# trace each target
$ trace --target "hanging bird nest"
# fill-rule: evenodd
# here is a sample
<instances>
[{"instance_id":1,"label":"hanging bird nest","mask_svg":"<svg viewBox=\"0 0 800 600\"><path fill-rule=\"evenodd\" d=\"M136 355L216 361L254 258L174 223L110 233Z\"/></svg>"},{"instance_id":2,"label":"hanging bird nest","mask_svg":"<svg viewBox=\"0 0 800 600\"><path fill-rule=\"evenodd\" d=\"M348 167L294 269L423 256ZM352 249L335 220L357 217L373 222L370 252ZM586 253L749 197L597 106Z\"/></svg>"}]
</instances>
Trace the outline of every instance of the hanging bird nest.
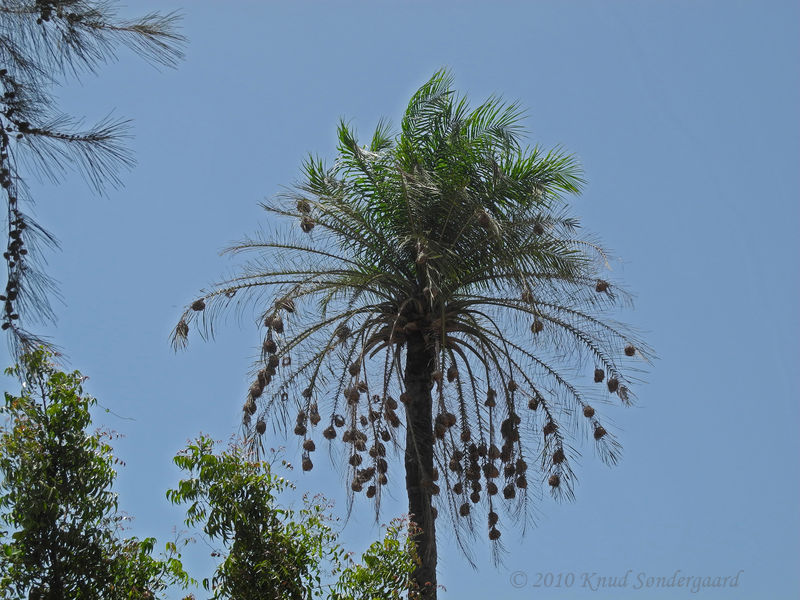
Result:
<instances>
[{"instance_id":1,"label":"hanging bird nest","mask_svg":"<svg viewBox=\"0 0 800 600\"><path fill-rule=\"evenodd\" d=\"M492 527L489 532L488 536L491 541L494 541L498 540L501 536L501 532L497 529L493 527Z\"/></svg>"},{"instance_id":2,"label":"hanging bird nest","mask_svg":"<svg viewBox=\"0 0 800 600\"><path fill-rule=\"evenodd\" d=\"M362 464L362 459L361 455L357 454L352 454L349 459L349 464L352 466L356 467Z\"/></svg>"},{"instance_id":3,"label":"hanging bird nest","mask_svg":"<svg viewBox=\"0 0 800 600\"><path fill-rule=\"evenodd\" d=\"M565 459L565 454L562 448L559 448L553 453L552 460L554 464L558 464L562 463Z\"/></svg>"},{"instance_id":4,"label":"hanging bird nest","mask_svg":"<svg viewBox=\"0 0 800 600\"><path fill-rule=\"evenodd\" d=\"M526 489L527 487L527 479L523 474L516 479L516 484L519 489Z\"/></svg>"},{"instance_id":5,"label":"hanging bird nest","mask_svg":"<svg viewBox=\"0 0 800 600\"><path fill-rule=\"evenodd\" d=\"M306 214L311 211L311 206L309 202L305 199L299 199L296 204L298 212Z\"/></svg>"},{"instance_id":6,"label":"hanging bird nest","mask_svg":"<svg viewBox=\"0 0 800 600\"><path fill-rule=\"evenodd\" d=\"M386 474L388 471L388 462L383 458L379 458L376 462L376 469L379 474Z\"/></svg>"},{"instance_id":7,"label":"hanging bird nest","mask_svg":"<svg viewBox=\"0 0 800 600\"><path fill-rule=\"evenodd\" d=\"M626 356L631 357L635 355L636 351L635 345L629 344L624 347L624 352Z\"/></svg>"},{"instance_id":8,"label":"hanging bird nest","mask_svg":"<svg viewBox=\"0 0 800 600\"><path fill-rule=\"evenodd\" d=\"M607 381L607 385L609 392L614 393L618 390L619 386L619 382L617 378L613 377Z\"/></svg>"},{"instance_id":9,"label":"hanging bird nest","mask_svg":"<svg viewBox=\"0 0 800 600\"><path fill-rule=\"evenodd\" d=\"M498 492L498 486L493 481L489 481L487 484L487 493L490 495L496 495Z\"/></svg>"},{"instance_id":10,"label":"hanging bird nest","mask_svg":"<svg viewBox=\"0 0 800 600\"><path fill-rule=\"evenodd\" d=\"M598 425L595 429L594 432L594 438L595 440L599 440L604 437L607 433L607 432L604 428L604 427Z\"/></svg>"},{"instance_id":11,"label":"hanging bird nest","mask_svg":"<svg viewBox=\"0 0 800 600\"><path fill-rule=\"evenodd\" d=\"M479 225L484 228L487 229L491 227L491 218L486 211L483 211L478 214L477 220Z\"/></svg>"},{"instance_id":12,"label":"hanging bird nest","mask_svg":"<svg viewBox=\"0 0 800 600\"><path fill-rule=\"evenodd\" d=\"M372 485L369 485L366 492L366 497L371 499L375 497L376 493L376 486Z\"/></svg>"},{"instance_id":13,"label":"hanging bird nest","mask_svg":"<svg viewBox=\"0 0 800 600\"><path fill-rule=\"evenodd\" d=\"M537 334L541 332L544 328L544 325L542 321L537 318L533 322L531 326L531 329L532 333Z\"/></svg>"},{"instance_id":14,"label":"hanging bird nest","mask_svg":"<svg viewBox=\"0 0 800 600\"><path fill-rule=\"evenodd\" d=\"M362 491L363 487L362 483L357 479L354 479L351 484L351 490L357 493Z\"/></svg>"},{"instance_id":15,"label":"hanging bird nest","mask_svg":"<svg viewBox=\"0 0 800 600\"><path fill-rule=\"evenodd\" d=\"M198 312L204 310L206 305L204 299L203 300L202 298L195 301L191 304L191 309Z\"/></svg>"},{"instance_id":16,"label":"hanging bird nest","mask_svg":"<svg viewBox=\"0 0 800 600\"><path fill-rule=\"evenodd\" d=\"M489 527L493 527L495 525L499 522L499 517L497 513L491 510L488 514L488 521Z\"/></svg>"},{"instance_id":17,"label":"hanging bird nest","mask_svg":"<svg viewBox=\"0 0 800 600\"><path fill-rule=\"evenodd\" d=\"M272 329L275 333L282 334L284 331L284 323L282 318L280 315L276 315L272 318L271 325Z\"/></svg>"},{"instance_id":18,"label":"hanging bird nest","mask_svg":"<svg viewBox=\"0 0 800 600\"><path fill-rule=\"evenodd\" d=\"M276 309L284 310L289 313L294 313L296 309L295 302L290 298L286 297L279 300L276 304Z\"/></svg>"},{"instance_id":19,"label":"hanging bird nest","mask_svg":"<svg viewBox=\"0 0 800 600\"><path fill-rule=\"evenodd\" d=\"M512 379L508 381L507 387L508 393L512 393L516 391L519 387L517 383Z\"/></svg>"},{"instance_id":20,"label":"hanging bird nest","mask_svg":"<svg viewBox=\"0 0 800 600\"><path fill-rule=\"evenodd\" d=\"M302 470L304 471L308 471L312 470L313 466L313 464L309 456L304 456L302 460Z\"/></svg>"},{"instance_id":21,"label":"hanging bird nest","mask_svg":"<svg viewBox=\"0 0 800 600\"><path fill-rule=\"evenodd\" d=\"M336 431L335 429L332 425L328 427L323 431L323 437L329 440L332 440L336 438Z\"/></svg>"},{"instance_id":22,"label":"hanging bird nest","mask_svg":"<svg viewBox=\"0 0 800 600\"><path fill-rule=\"evenodd\" d=\"M336 415L333 415L333 422L336 427L340 427L344 426L345 422L345 420L344 416L338 414L334 414Z\"/></svg>"},{"instance_id":23,"label":"hanging bird nest","mask_svg":"<svg viewBox=\"0 0 800 600\"><path fill-rule=\"evenodd\" d=\"M463 486L462 482L458 481L452 487L453 494L460 495L463 493Z\"/></svg>"},{"instance_id":24,"label":"hanging bird nest","mask_svg":"<svg viewBox=\"0 0 800 600\"><path fill-rule=\"evenodd\" d=\"M262 348L265 354L275 354L277 351L277 344L272 338L268 338L264 340Z\"/></svg>"},{"instance_id":25,"label":"hanging bird nest","mask_svg":"<svg viewBox=\"0 0 800 600\"><path fill-rule=\"evenodd\" d=\"M266 423L262 420L258 420L255 427L256 430L259 435L263 435L265 433L266 429Z\"/></svg>"},{"instance_id":26,"label":"hanging bird nest","mask_svg":"<svg viewBox=\"0 0 800 600\"><path fill-rule=\"evenodd\" d=\"M480 493L477 491L473 491L470 495L470 500L475 504L479 503L480 499Z\"/></svg>"},{"instance_id":27,"label":"hanging bird nest","mask_svg":"<svg viewBox=\"0 0 800 600\"><path fill-rule=\"evenodd\" d=\"M301 423L298 423L294 429L294 433L299 436L303 436L307 433L307 429L306 426Z\"/></svg>"},{"instance_id":28,"label":"hanging bird nest","mask_svg":"<svg viewBox=\"0 0 800 600\"><path fill-rule=\"evenodd\" d=\"M554 474L549 477L548 482L549 485L554 488L558 487L560 484L560 477L558 474Z\"/></svg>"},{"instance_id":29,"label":"hanging bird nest","mask_svg":"<svg viewBox=\"0 0 800 600\"><path fill-rule=\"evenodd\" d=\"M314 451L316 449L314 441L311 439L307 439L303 442L302 446L305 451L310 452Z\"/></svg>"},{"instance_id":30,"label":"hanging bird nest","mask_svg":"<svg viewBox=\"0 0 800 600\"><path fill-rule=\"evenodd\" d=\"M459 514L463 517L465 517L469 515L471 508L469 504L467 503L463 503L459 508Z\"/></svg>"},{"instance_id":31,"label":"hanging bird nest","mask_svg":"<svg viewBox=\"0 0 800 600\"><path fill-rule=\"evenodd\" d=\"M609 285L611 285L606 281L601 279L596 282L596 284L595 288L596 292L601 293L605 292L609 289Z\"/></svg>"},{"instance_id":32,"label":"hanging bird nest","mask_svg":"<svg viewBox=\"0 0 800 600\"><path fill-rule=\"evenodd\" d=\"M505 499L511 499L515 498L516 494L516 490L513 484L509 484L504 487L503 491L503 495Z\"/></svg>"},{"instance_id":33,"label":"hanging bird nest","mask_svg":"<svg viewBox=\"0 0 800 600\"><path fill-rule=\"evenodd\" d=\"M592 406L587 405L583 407L583 412L584 416L588 418L592 418L595 414L595 410Z\"/></svg>"},{"instance_id":34,"label":"hanging bird nest","mask_svg":"<svg viewBox=\"0 0 800 600\"><path fill-rule=\"evenodd\" d=\"M396 400L390 396L386 398L385 404L387 408L391 410L395 410L398 408L398 404Z\"/></svg>"},{"instance_id":35,"label":"hanging bird nest","mask_svg":"<svg viewBox=\"0 0 800 600\"><path fill-rule=\"evenodd\" d=\"M303 216L300 221L300 225L301 229L304 233L310 233L314 227L316 222L308 216Z\"/></svg>"},{"instance_id":36,"label":"hanging bird nest","mask_svg":"<svg viewBox=\"0 0 800 600\"><path fill-rule=\"evenodd\" d=\"M453 363L447 370L447 374L446 372L448 382L453 382L458 376L458 371L457 367Z\"/></svg>"},{"instance_id":37,"label":"hanging bird nest","mask_svg":"<svg viewBox=\"0 0 800 600\"><path fill-rule=\"evenodd\" d=\"M545 230L544 226L539 222L536 222L534 225L533 230L536 235L540 235L544 234Z\"/></svg>"},{"instance_id":38,"label":"hanging bird nest","mask_svg":"<svg viewBox=\"0 0 800 600\"><path fill-rule=\"evenodd\" d=\"M543 432L545 436L555 433L557 429L557 424L553 421L549 420L544 426L543 428Z\"/></svg>"},{"instance_id":39,"label":"hanging bird nest","mask_svg":"<svg viewBox=\"0 0 800 600\"><path fill-rule=\"evenodd\" d=\"M603 369L597 368L594 371L594 381L595 383L599 383L603 381L605 376Z\"/></svg>"}]
</instances>

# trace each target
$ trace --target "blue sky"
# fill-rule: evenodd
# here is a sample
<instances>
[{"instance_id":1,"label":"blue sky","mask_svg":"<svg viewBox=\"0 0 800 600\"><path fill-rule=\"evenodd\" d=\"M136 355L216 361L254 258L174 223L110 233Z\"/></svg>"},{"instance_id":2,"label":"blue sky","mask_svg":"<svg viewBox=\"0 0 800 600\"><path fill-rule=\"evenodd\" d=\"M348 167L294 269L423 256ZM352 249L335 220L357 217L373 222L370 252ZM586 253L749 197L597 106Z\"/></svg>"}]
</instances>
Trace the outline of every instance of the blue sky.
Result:
<instances>
[{"instance_id":1,"label":"blue sky","mask_svg":"<svg viewBox=\"0 0 800 600\"><path fill-rule=\"evenodd\" d=\"M222 439L237 431L250 362L260 341L252 319L230 320L212 344L193 339L187 352L173 354L167 337L184 304L234 266L219 250L267 223L257 203L298 179L300 162L309 151L331 157L337 120L344 116L366 135L382 115L396 122L413 91L441 66L450 67L458 88L477 102L496 92L527 107L531 143L562 145L581 159L589 183L573 204L573 212L621 258L612 265L638 298L625 319L644 330L660 357L638 393L638 406L612 413L625 449L622 464L608 469L588 451L581 462L575 502L560 505L547 498L537 506L537 524L523 539L506 530L507 563L498 570L489 564L488 542L476 548L482 567L474 573L446 534L440 541L439 577L447 598L467 599L692 597L691 591L636 590L637 576L740 575L738 588L697 593L710 598L798 598L800 545L798 466L798 256L800 133L800 71L797 67L800 13L797 2L391 2L230 2L139 0L123 12L182 9L188 57L176 70L158 71L123 51L118 62L61 90L64 108L91 121L113 112L134 119L136 168L124 176L125 188L95 198L78 177L59 186L35 185L37 218L57 234L64 249L48 258L67 303L57 307L59 323L47 331L67 350L71 366L90 376L87 387L113 414L98 414L98 421L126 435L116 446L126 464L118 480L122 507L135 517L133 533L167 540L183 514L167 504L163 493L179 477L170 457L201 430ZM322 453L312 474L294 476L301 490L323 491L344 511L345 490L337 468L322 468ZM356 551L378 535L370 505L360 500L341 540ZM630 570L628 588L590 590L581 575L623 576ZM534 588L540 574L575 574L572 588ZM397 485L383 515L386 520L405 511L404 490ZM206 546L196 544L188 561L199 569L210 564ZM291 436L287 454L298 456Z\"/></svg>"}]
</instances>

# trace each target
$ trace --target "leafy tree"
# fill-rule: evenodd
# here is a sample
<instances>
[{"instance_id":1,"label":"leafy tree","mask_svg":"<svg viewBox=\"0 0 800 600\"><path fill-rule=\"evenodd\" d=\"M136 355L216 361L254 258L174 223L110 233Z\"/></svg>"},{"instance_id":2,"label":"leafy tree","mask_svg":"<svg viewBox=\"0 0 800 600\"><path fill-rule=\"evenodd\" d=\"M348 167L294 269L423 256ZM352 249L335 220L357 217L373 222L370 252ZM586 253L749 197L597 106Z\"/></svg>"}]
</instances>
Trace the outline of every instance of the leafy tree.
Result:
<instances>
[{"instance_id":1,"label":"leafy tree","mask_svg":"<svg viewBox=\"0 0 800 600\"><path fill-rule=\"evenodd\" d=\"M228 309L253 307L264 330L263 349L244 407L244 422L251 433L264 434L267 420L276 418L285 425L296 417L294 431L303 441L303 470L312 469L313 433L318 424L325 439L345 442L350 490L379 501L388 479L387 443L402 449L409 509L419 529L414 538L421 560L414 577L430 598L436 595L436 517L445 510L463 547L463 532L471 532L483 505L485 530L498 550L500 511L525 521L530 491L549 489L556 499L572 498L575 476L572 467L579 441L588 437L604 462L615 463L621 448L594 406L615 396L623 405L631 404L633 376L651 353L629 328L612 320L614 310L630 296L606 274L606 253L566 211L566 197L578 193L584 181L577 161L563 151L523 147L520 108L494 97L473 109L453 91L451 77L444 71L436 73L411 99L396 134L382 121L364 146L343 121L338 128L338 156L330 166L312 155L303 165L303 180L295 189L262 206L272 215L294 219L299 229L246 240L229 251L256 253L237 276L217 284L186 308L172 335L175 348L185 346L192 325L208 336L218 316ZM586 387L580 367L596 385Z\"/></svg>"},{"instance_id":2,"label":"leafy tree","mask_svg":"<svg viewBox=\"0 0 800 600\"><path fill-rule=\"evenodd\" d=\"M22 378L23 388L19 397L5 393L5 407L1 410L8 420L0 435L0 468L3 478L0 488L0 522L10 530L0 532L0 597L61 600L65 598L150 599L173 583L188 584L191 580L183 570L174 544L168 544L166 557L163 561L152 556L155 539L120 538L119 531L124 517L117 512L117 496L111 489L115 478L114 458L107 433L85 431L91 422L89 410L97 401L83 394L81 373L60 373L49 361L51 355L42 349L22 356L22 363L5 372Z\"/></svg>"},{"instance_id":3,"label":"leafy tree","mask_svg":"<svg viewBox=\"0 0 800 600\"><path fill-rule=\"evenodd\" d=\"M401 598L401 593L408 590L410 575L414 567L413 550L399 522L390 526L384 539L373 544L363 557L366 566L352 563L336 543L337 536L328 524L327 505L323 497L306 498L304 506L298 511L281 507L277 500L279 494L293 485L275 473L274 464L254 459L252 451L235 444L227 451L215 454L213 439L200 437L174 458L175 463L191 477L180 481L177 488L167 492L168 499L177 504L188 503L186 524L190 527L202 525L203 531L212 542L222 542L223 548L213 554L223 557L213 576L203 580L204 589L214 592L212 597L240 600L271 598L298 600L327 596L333 600L364 600ZM328 563L340 574L332 592L328 595L323 580L323 566Z\"/></svg>"},{"instance_id":4,"label":"leafy tree","mask_svg":"<svg viewBox=\"0 0 800 600\"><path fill-rule=\"evenodd\" d=\"M3 329L9 331L11 347L16 356L41 344L42 340L28 330L27 322L53 321L54 317L50 299L54 292L52 281L42 270L41 246L56 246L55 237L36 223L23 206L32 200L25 179L31 172L55 182L68 170L78 170L96 191L102 191L107 183L119 184L118 170L132 165L132 158L121 143L128 131L128 121L105 119L88 128L82 126L81 121L59 112L54 93L56 83L92 70L114 58L117 47L124 45L156 64L172 65L180 58L183 39L175 30L176 15L149 14L137 20L118 19L113 3L102 0L1 0L0 5L0 181L7 206L7 250L3 253L8 273L6 287L0 298L4 305L0 319Z\"/></svg>"}]
</instances>

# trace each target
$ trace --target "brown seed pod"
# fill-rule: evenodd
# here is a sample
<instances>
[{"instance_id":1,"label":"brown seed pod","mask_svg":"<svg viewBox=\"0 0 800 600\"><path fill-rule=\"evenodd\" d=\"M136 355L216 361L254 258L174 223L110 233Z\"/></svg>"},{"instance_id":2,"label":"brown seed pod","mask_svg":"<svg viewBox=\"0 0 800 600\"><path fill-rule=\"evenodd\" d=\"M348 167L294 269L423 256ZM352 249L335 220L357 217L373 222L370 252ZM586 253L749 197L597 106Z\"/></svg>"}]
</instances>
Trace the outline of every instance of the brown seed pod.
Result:
<instances>
[{"instance_id":1,"label":"brown seed pod","mask_svg":"<svg viewBox=\"0 0 800 600\"><path fill-rule=\"evenodd\" d=\"M352 454L349 459L348 463L352 466L358 466L362 463L362 459L361 455L357 454Z\"/></svg>"},{"instance_id":2,"label":"brown seed pod","mask_svg":"<svg viewBox=\"0 0 800 600\"><path fill-rule=\"evenodd\" d=\"M489 532L489 539L493 541L495 541L501 537L501 532L497 529L493 527L492 527Z\"/></svg>"},{"instance_id":3,"label":"brown seed pod","mask_svg":"<svg viewBox=\"0 0 800 600\"><path fill-rule=\"evenodd\" d=\"M533 324L532 322L531 329L532 333L537 334L541 332L544 328L544 325L542 321L537 318L538 319L534 319Z\"/></svg>"},{"instance_id":4,"label":"brown seed pod","mask_svg":"<svg viewBox=\"0 0 800 600\"><path fill-rule=\"evenodd\" d=\"M543 432L545 436L549 435L553 433L557 430L557 426L555 422L553 421L548 420L546 424L545 424L543 428Z\"/></svg>"},{"instance_id":5,"label":"brown seed pod","mask_svg":"<svg viewBox=\"0 0 800 600\"><path fill-rule=\"evenodd\" d=\"M447 374L446 372L448 382L453 382L458 376L458 370L456 366L455 365L451 365L447 370Z\"/></svg>"},{"instance_id":6,"label":"brown seed pod","mask_svg":"<svg viewBox=\"0 0 800 600\"><path fill-rule=\"evenodd\" d=\"M345 422L345 418L341 415L337 414L333 416L333 422L336 427L340 427L344 426Z\"/></svg>"},{"instance_id":7,"label":"brown seed pod","mask_svg":"<svg viewBox=\"0 0 800 600\"><path fill-rule=\"evenodd\" d=\"M480 493L477 491L473 491L470 495L470 500L475 504L477 504L480 500Z\"/></svg>"},{"instance_id":8,"label":"brown seed pod","mask_svg":"<svg viewBox=\"0 0 800 600\"><path fill-rule=\"evenodd\" d=\"M636 352L636 348L632 344L628 344L624 349L624 352L626 356L630 357L634 356Z\"/></svg>"},{"instance_id":9,"label":"brown seed pod","mask_svg":"<svg viewBox=\"0 0 800 600\"><path fill-rule=\"evenodd\" d=\"M606 435L607 431L601 426L598 425L595 429L594 432L594 438L595 440L599 440Z\"/></svg>"},{"instance_id":10,"label":"brown seed pod","mask_svg":"<svg viewBox=\"0 0 800 600\"><path fill-rule=\"evenodd\" d=\"M560 478L558 474L554 474L549 477L548 482L551 487L555 488L559 486L560 484Z\"/></svg>"},{"instance_id":11,"label":"brown seed pod","mask_svg":"<svg viewBox=\"0 0 800 600\"><path fill-rule=\"evenodd\" d=\"M516 484L519 489L526 489L527 487L527 479L523 474L516 479Z\"/></svg>"},{"instance_id":12,"label":"brown seed pod","mask_svg":"<svg viewBox=\"0 0 800 600\"><path fill-rule=\"evenodd\" d=\"M307 428L302 423L298 423L294 429L294 433L299 436L304 436L307 432Z\"/></svg>"},{"instance_id":13,"label":"brown seed pod","mask_svg":"<svg viewBox=\"0 0 800 600\"><path fill-rule=\"evenodd\" d=\"M316 449L314 441L310 439L306 439L303 443L302 445L303 449L309 452L311 452L315 450Z\"/></svg>"},{"instance_id":14,"label":"brown seed pod","mask_svg":"<svg viewBox=\"0 0 800 600\"><path fill-rule=\"evenodd\" d=\"M496 495L498 492L498 486L492 481L491 481L487 483L487 493L490 495Z\"/></svg>"},{"instance_id":15,"label":"brown seed pod","mask_svg":"<svg viewBox=\"0 0 800 600\"><path fill-rule=\"evenodd\" d=\"M488 521L489 527L493 527L495 525L499 522L499 517L497 513L491 510L488 514Z\"/></svg>"},{"instance_id":16,"label":"brown seed pod","mask_svg":"<svg viewBox=\"0 0 800 600\"><path fill-rule=\"evenodd\" d=\"M302 460L302 470L304 471L308 471L312 470L313 466L313 464L311 460L308 456L304 456Z\"/></svg>"},{"instance_id":17,"label":"brown seed pod","mask_svg":"<svg viewBox=\"0 0 800 600\"><path fill-rule=\"evenodd\" d=\"M202 311L205 309L205 305L204 298L203 300L202 298L195 301L191 304L191 309L195 311Z\"/></svg>"},{"instance_id":18,"label":"brown seed pod","mask_svg":"<svg viewBox=\"0 0 800 600\"><path fill-rule=\"evenodd\" d=\"M468 503L464 503L459 507L459 512L462 517L465 517L469 515L471 507Z\"/></svg>"},{"instance_id":19,"label":"brown seed pod","mask_svg":"<svg viewBox=\"0 0 800 600\"><path fill-rule=\"evenodd\" d=\"M606 281L601 279L596 282L595 290L599 293L606 292L609 288L609 283Z\"/></svg>"},{"instance_id":20,"label":"brown seed pod","mask_svg":"<svg viewBox=\"0 0 800 600\"><path fill-rule=\"evenodd\" d=\"M375 497L376 493L376 486L372 485L369 485L366 492L366 497L371 499L371 498Z\"/></svg>"},{"instance_id":21,"label":"brown seed pod","mask_svg":"<svg viewBox=\"0 0 800 600\"><path fill-rule=\"evenodd\" d=\"M562 463L565 459L565 454L562 448L558 448L553 454L553 455L552 459L554 464L558 464Z\"/></svg>"},{"instance_id":22,"label":"brown seed pod","mask_svg":"<svg viewBox=\"0 0 800 600\"><path fill-rule=\"evenodd\" d=\"M513 484L509 484L503 488L503 495L505 499L511 499L515 498L516 494L516 490Z\"/></svg>"},{"instance_id":23,"label":"brown seed pod","mask_svg":"<svg viewBox=\"0 0 800 600\"><path fill-rule=\"evenodd\" d=\"M310 233L315 225L314 220L307 216L301 218L300 224L301 230L305 233Z\"/></svg>"},{"instance_id":24,"label":"brown seed pod","mask_svg":"<svg viewBox=\"0 0 800 600\"><path fill-rule=\"evenodd\" d=\"M264 340L262 348L265 354L274 354L277 350L277 344L272 338L268 338Z\"/></svg>"},{"instance_id":25,"label":"brown seed pod","mask_svg":"<svg viewBox=\"0 0 800 600\"><path fill-rule=\"evenodd\" d=\"M539 399L534 397L530 399L528 405L530 409L536 411L538 408L540 402Z\"/></svg>"},{"instance_id":26,"label":"brown seed pod","mask_svg":"<svg viewBox=\"0 0 800 600\"><path fill-rule=\"evenodd\" d=\"M617 391L619 387L619 382L617 378L613 377L607 381L607 385L609 392L613 393Z\"/></svg>"},{"instance_id":27,"label":"brown seed pod","mask_svg":"<svg viewBox=\"0 0 800 600\"><path fill-rule=\"evenodd\" d=\"M323 431L323 437L329 440L332 440L336 438L336 431L335 429L332 425L328 427Z\"/></svg>"},{"instance_id":28,"label":"brown seed pod","mask_svg":"<svg viewBox=\"0 0 800 600\"><path fill-rule=\"evenodd\" d=\"M602 382L605 376L605 374L603 370L597 367L594 371L594 382L598 383Z\"/></svg>"},{"instance_id":29,"label":"brown seed pod","mask_svg":"<svg viewBox=\"0 0 800 600\"><path fill-rule=\"evenodd\" d=\"M511 393L515 392L518 388L519 386L513 379L508 381L507 388L508 392Z\"/></svg>"},{"instance_id":30,"label":"brown seed pod","mask_svg":"<svg viewBox=\"0 0 800 600\"><path fill-rule=\"evenodd\" d=\"M255 427L256 430L259 435L263 435L265 433L266 429L266 423L262 420L258 420Z\"/></svg>"},{"instance_id":31,"label":"brown seed pod","mask_svg":"<svg viewBox=\"0 0 800 600\"><path fill-rule=\"evenodd\" d=\"M452 488L453 493L459 495L463 493L463 484L459 481L454 484Z\"/></svg>"},{"instance_id":32,"label":"brown seed pod","mask_svg":"<svg viewBox=\"0 0 800 600\"><path fill-rule=\"evenodd\" d=\"M309 202L305 199L299 199L296 204L297 210L301 213L308 214L311 210L311 206Z\"/></svg>"}]
</instances>

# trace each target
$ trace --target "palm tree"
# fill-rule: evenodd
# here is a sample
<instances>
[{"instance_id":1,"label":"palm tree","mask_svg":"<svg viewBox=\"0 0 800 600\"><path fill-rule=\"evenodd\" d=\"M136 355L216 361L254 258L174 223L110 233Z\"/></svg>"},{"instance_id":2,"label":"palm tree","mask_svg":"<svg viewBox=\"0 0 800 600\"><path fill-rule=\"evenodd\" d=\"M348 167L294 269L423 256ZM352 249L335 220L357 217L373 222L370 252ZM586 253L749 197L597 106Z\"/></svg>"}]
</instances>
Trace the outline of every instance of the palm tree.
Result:
<instances>
[{"instance_id":1,"label":"palm tree","mask_svg":"<svg viewBox=\"0 0 800 600\"><path fill-rule=\"evenodd\" d=\"M609 315L628 295L601 275L608 262L599 244L579 235L578 222L565 213L563 195L578 193L583 182L577 161L563 152L521 147L521 110L494 97L474 109L454 93L449 73L440 70L416 92L404 114L398 135L382 121L365 147L343 121L338 128L338 155L331 167L313 156L304 162L302 184L262 206L271 214L296 220L299 229L246 240L229 251L255 253L237 276L216 285L187 307L172 335L175 348L185 346L190 326L197 320L201 336L211 335L216 317L227 309L255 306L264 331L263 346L243 410L245 426L256 441L270 419L296 419L294 432L303 439L303 470L312 469L313 433L319 426L325 439L344 441L350 490L375 500L376 511L388 477L387 444L404 449L405 482L411 515L420 529L415 539L421 562L414 575L429 599L436 597L436 518L445 511L459 540L473 529L480 508L485 506L488 537L498 549L501 511L526 522L529 492L546 488L557 498L573 497L575 439L590 437L603 461L615 463L620 447L591 405L613 394L624 404L631 403L630 374L650 353L628 328L609 319ZM575 367L588 364L595 387L576 381Z\"/></svg>"}]
</instances>

